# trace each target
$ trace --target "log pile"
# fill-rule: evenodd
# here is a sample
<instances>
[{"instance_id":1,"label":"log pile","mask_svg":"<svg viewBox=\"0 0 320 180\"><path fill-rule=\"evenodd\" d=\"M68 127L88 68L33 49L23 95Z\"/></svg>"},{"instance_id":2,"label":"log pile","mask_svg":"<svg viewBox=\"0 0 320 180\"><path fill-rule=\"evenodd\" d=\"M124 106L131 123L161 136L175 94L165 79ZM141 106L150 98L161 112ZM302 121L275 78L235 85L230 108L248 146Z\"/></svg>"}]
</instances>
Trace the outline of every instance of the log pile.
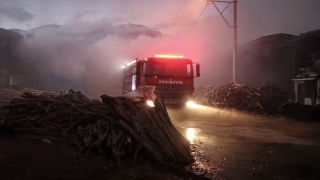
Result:
<instances>
[{"instance_id":1,"label":"log pile","mask_svg":"<svg viewBox=\"0 0 320 180\"><path fill-rule=\"evenodd\" d=\"M0 132L13 133L28 133L34 135L38 135L41 140L50 140L56 138L67 137L74 146L83 153L93 153L107 158L114 159L117 164L121 165L121 159L132 159L134 162L137 157L142 157L160 164L170 162L190 163L192 159L190 152L190 144L188 140L179 133L173 125L167 112L164 103L156 99L154 108L148 106L142 102L134 102L129 99L122 97L113 97L106 95L101 95L102 101L95 100L91 100L81 93L70 90L68 93L63 93L58 96L42 96L26 92L22 95L23 99L14 99L8 104L2 106L3 109L9 109L10 111L0 122Z\"/></svg>"},{"instance_id":2,"label":"log pile","mask_svg":"<svg viewBox=\"0 0 320 180\"><path fill-rule=\"evenodd\" d=\"M280 92L280 90L276 88L271 86L253 87L243 84L232 83L228 83L228 84L221 86L203 88L198 92L198 96L201 96L203 104L207 105L214 106L221 108L228 108L247 111L254 112L258 114L273 114L277 112L277 108L283 104L288 103L288 99L286 97L284 93Z\"/></svg>"}]
</instances>

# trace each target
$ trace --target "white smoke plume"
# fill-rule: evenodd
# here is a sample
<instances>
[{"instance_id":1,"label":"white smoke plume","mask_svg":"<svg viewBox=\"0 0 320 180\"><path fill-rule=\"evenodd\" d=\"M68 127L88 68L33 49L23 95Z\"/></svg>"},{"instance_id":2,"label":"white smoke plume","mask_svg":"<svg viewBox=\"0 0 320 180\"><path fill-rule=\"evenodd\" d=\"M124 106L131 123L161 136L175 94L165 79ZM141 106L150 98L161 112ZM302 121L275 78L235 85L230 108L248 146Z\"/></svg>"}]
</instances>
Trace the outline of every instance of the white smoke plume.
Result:
<instances>
[{"instance_id":1,"label":"white smoke plume","mask_svg":"<svg viewBox=\"0 0 320 180\"><path fill-rule=\"evenodd\" d=\"M212 4L208 5L202 17L196 21L206 4L204 1L183 1L185 5L177 11L173 9L173 4L180 6L182 1L171 1L172 7L164 6L171 11L162 11L160 6L169 4L164 1L156 3L146 2L146 4L135 2L136 6L120 6L121 2L113 8L121 14L112 17L96 19L88 19L99 12L91 7L84 11L80 11L70 17L59 26L49 26L26 31L24 39L17 49L17 53L30 65L29 69L35 68L39 71L53 71L67 77L79 77L85 80L89 94L96 97L103 94L116 95L121 95L122 71L120 67L136 58L143 58L163 53L178 54L200 63L201 67L201 77L195 80L196 86L221 84L232 80L232 62L226 56L232 55L233 41L233 29L227 26ZM311 0L313 3L284 0L282 1L266 2L251 0L244 1L238 1L238 45L240 46L244 43L262 36L277 33L289 33L296 34L320 28L315 22L317 18L310 19L310 15L318 18L320 12L312 8L312 4L318 4ZM35 16L38 12L33 17L43 23L60 22L53 18L58 14L51 14L43 19ZM231 4L224 13L232 26L233 9ZM141 26L139 22L139 18L152 25ZM48 12L57 13L54 9L47 5ZM275 6L277 2L277 9L273 9L272 13L268 10ZM81 1L80 5L84 8L85 1ZM146 6L157 6L149 10ZM109 7L106 2L103 7ZM293 15L288 17L285 13ZM295 14L291 11L300 12ZM129 17L127 12L132 13Z\"/></svg>"}]
</instances>

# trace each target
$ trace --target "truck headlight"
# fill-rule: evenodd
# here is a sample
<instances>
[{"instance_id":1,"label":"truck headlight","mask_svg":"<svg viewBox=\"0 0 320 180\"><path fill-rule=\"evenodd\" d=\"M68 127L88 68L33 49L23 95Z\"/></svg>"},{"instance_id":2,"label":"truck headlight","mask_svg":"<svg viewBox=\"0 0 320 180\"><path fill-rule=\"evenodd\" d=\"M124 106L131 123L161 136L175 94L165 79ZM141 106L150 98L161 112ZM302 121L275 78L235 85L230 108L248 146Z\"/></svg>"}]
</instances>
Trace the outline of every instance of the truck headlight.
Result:
<instances>
[{"instance_id":1,"label":"truck headlight","mask_svg":"<svg viewBox=\"0 0 320 180\"><path fill-rule=\"evenodd\" d=\"M195 103L194 101L188 101L186 104L186 106L193 108L201 108L204 107L200 105Z\"/></svg>"},{"instance_id":2,"label":"truck headlight","mask_svg":"<svg viewBox=\"0 0 320 180\"><path fill-rule=\"evenodd\" d=\"M185 104L190 107L195 107L196 105L193 101L189 101Z\"/></svg>"},{"instance_id":3,"label":"truck headlight","mask_svg":"<svg viewBox=\"0 0 320 180\"><path fill-rule=\"evenodd\" d=\"M147 105L151 107L155 107L154 102L150 100L149 100L145 103L147 103Z\"/></svg>"}]
</instances>

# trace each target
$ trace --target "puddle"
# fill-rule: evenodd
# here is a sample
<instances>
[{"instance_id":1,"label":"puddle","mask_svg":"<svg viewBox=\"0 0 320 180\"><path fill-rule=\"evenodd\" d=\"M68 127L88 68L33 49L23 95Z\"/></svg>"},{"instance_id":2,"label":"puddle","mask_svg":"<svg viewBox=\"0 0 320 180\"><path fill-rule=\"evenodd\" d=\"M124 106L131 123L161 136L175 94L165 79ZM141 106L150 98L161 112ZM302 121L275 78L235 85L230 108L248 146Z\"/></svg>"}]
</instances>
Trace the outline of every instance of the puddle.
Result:
<instances>
[{"instance_id":1,"label":"puddle","mask_svg":"<svg viewBox=\"0 0 320 180\"><path fill-rule=\"evenodd\" d=\"M194 160L194 162L186 167L186 171L187 170L197 175L202 175L210 179L216 179L217 172L221 171L214 163L209 160L208 156L208 152L206 152L205 148L205 144L197 138L198 133L202 131L201 130L197 128L187 128L185 133L185 137L186 136L190 142L190 144L191 154Z\"/></svg>"}]
</instances>

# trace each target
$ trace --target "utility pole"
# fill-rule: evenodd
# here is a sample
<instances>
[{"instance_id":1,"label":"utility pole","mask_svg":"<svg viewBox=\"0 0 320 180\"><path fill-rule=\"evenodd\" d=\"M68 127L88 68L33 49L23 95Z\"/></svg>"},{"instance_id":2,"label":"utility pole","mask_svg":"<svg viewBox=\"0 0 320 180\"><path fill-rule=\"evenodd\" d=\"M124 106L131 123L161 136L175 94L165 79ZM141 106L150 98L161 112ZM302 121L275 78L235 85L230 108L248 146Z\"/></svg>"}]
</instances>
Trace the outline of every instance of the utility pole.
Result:
<instances>
[{"instance_id":1,"label":"utility pole","mask_svg":"<svg viewBox=\"0 0 320 180\"><path fill-rule=\"evenodd\" d=\"M237 26L237 4L238 0L229 1L217 0L207 0L207 3L213 2L212 3L216 8L219 13L222 17L229 27L234 29L234 39L233 56L233 82L236 82L236 78L237 70L236 66L237 62ZM233 26L230 26L230 25L223 15L224 10L232 3L233 3L234 7L234 21ZM227 5L222 11L217 7L215 3L226 3Z\"/></svg>"},{"instance_id":2,"label":"utility pole","mask_svg":"<svg viewBox=\"0 0 320 180\"><path fill-rule=\"evenodd\" d=\"M233 25L234 31L234 40L233 57L233 81L235 84L236 80L236 75L237 71L236 67L237 59L237 0L235 0L233 1L234 5L234 27Z\"/></svg>"}]
</instances>

